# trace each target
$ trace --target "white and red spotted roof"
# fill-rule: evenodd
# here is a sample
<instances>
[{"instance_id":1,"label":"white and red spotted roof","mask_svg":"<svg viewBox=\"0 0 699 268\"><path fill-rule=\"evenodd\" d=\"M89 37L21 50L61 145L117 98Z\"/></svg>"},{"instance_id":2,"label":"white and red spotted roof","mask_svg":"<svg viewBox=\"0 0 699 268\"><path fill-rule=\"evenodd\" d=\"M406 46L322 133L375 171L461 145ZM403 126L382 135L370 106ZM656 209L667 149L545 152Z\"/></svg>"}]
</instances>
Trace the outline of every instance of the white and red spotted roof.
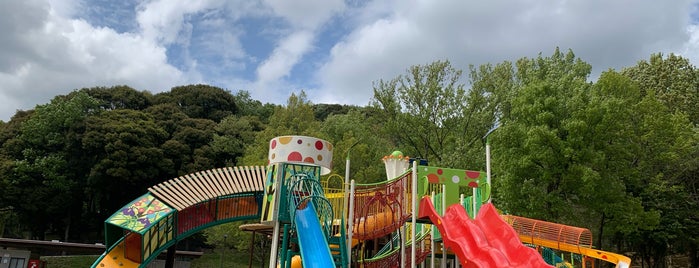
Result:
<instances>
[{"instance_id":1,"label":"white and red spotted roof","mask_svg":"<svg viewBox=\"0 0 699 268\"><path fill-rule=\"evenodd\" d=\"M330 142L317 138L305 136L282 136L271 139L268 158L269 164L280 163L294 163L320 166L322 175L330 173L332 166L332 160L333 146Z\"/></svg>"}]
</instances>

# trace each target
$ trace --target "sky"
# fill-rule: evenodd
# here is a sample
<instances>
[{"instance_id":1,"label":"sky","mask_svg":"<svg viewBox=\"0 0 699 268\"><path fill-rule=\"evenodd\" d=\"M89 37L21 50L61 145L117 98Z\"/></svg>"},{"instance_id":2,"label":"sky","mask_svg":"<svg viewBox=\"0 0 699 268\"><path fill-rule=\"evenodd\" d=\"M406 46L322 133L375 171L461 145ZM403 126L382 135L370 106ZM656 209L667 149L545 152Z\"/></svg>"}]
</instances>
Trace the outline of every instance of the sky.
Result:
<instances>
[{"instance_id":1,"label":"sky","mask_svg":"<svg viewBox=\"0 0 699 268\"><path fill-rule=\"evenodd\" d=\"M285 104L290 95L304 90L310 102L367 105L373 95L372 83L381 79L389 80L405 73L410 66L428 64L437 60L449 60L456 69L468 70L469 66L516 60L523 57L550 56L557 46L564 51L570 50L593 67L592 80L604 70L630 67L654 53L676 53L689 59L693 65L699 66L699 0L521 0L517 1L495 0L481 1L461 0L106 0L0 0L0 120L7 121L18 110L26 110L49 102L53 97L86 87L125 85L154 93L169 91L172 87L190 84L208 84L232 91L247 90L253 98L268 103Z\"/></svg>"}]
</instances>

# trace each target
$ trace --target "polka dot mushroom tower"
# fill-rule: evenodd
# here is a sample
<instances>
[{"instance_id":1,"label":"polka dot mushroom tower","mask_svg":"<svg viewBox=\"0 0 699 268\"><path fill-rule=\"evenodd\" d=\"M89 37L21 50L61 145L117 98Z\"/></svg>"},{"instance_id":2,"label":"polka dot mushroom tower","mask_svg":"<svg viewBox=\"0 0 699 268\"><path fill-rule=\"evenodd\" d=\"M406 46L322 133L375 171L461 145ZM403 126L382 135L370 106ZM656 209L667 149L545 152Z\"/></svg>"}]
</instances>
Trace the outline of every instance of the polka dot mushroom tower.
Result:
<instances>
[{"instance_id":1,"label":"polka dot mushroom tower","mask_svg":"<svg viewBox=\"0 0 699 268\"><path fill-rule=\"evenodd\" d=\"M281 136L270 140L269 154L268 157L269 164L282 163L292 163L321 166L321 176L330 173L332 166L332 160L333 146L330 142L317 138L305 136Z\"/></svg>"}]
</instances>

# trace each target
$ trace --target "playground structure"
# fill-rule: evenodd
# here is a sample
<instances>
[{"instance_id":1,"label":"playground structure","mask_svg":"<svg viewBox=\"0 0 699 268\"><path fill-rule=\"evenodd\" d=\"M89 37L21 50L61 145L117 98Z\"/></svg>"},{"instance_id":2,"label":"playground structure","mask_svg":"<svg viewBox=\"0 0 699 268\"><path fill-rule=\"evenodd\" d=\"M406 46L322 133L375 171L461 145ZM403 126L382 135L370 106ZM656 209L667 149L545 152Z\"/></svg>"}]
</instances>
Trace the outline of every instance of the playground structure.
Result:
<instances>
[{"instance_id":1,"label":"playground structure","mask_svg":"<svg viewBox=\"0 0 699 268\"><path fill-rule=\"evenodd\" d=\"M508 215L499 215L491 203L489 179L483 172L418 165L398 151L384 158L388 180L373 184L359 184L337 175L323 177L331 172L333 147L331 143L317 138L301 136L283 136L270 140L268 166L230 167L201 171L163 182L148 189L148 193L129 203L105 221L105 253L93 264L92 268L144 267L163 251L174 252L177 242L204 229L227 222L256 219L273 230L269 267L298 267L298 256L305 267L436 267L437 259L444 268L449 261L470 267L594 267L593 258L613 263L620 267L629 267L630 259L625 256L593 249L590 230ZM554 251L578 254L579 260L564 261Z\"/></svg>"}]
</instances>

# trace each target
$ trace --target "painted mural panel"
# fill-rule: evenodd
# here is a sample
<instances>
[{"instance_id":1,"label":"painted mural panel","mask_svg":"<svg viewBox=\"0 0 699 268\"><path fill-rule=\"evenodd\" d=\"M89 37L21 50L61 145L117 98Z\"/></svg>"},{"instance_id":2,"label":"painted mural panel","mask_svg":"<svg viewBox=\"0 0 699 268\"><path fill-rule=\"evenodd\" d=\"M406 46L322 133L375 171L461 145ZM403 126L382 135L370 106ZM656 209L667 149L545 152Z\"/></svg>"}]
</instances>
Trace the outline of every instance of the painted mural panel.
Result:
<instances>
[{"instance_id":1,"label":"painted mural panel","mask_svg":"<svg viewBox=\"0 0 699 268\"><path fill-rule=\"evenodd\" d=\"M145 230L151 227L151 225L157 222L162 218L174 212L174 210L150 194L146 194L138 198L127 205L110 217L106 222L135 232L141 233Z\"/></svg>"}]
</instances>

